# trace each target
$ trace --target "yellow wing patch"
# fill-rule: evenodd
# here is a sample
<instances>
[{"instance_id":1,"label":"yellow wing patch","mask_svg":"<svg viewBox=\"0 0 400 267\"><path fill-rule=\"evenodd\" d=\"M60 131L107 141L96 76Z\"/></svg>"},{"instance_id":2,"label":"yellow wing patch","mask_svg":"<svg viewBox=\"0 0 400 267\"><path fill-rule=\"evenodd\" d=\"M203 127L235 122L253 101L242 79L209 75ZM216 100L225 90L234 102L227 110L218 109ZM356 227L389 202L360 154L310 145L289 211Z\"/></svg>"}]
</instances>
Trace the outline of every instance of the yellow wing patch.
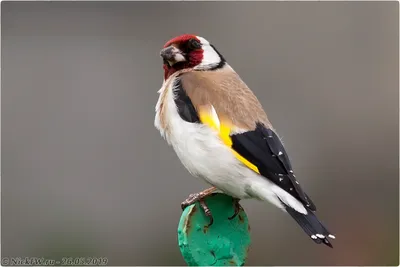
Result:
<instances>
[{"instance_id":1,"label":"yellow wing patch","mask_svg":"<svg viewBox=\"0 0 400 267\"><path fill-rule=\"evenodd\" d=\"M255 172L260 173L257 167L242 156L232 149L232 141L230 136L231 130L231 126L220 121L217 114L211 105L211 110L207 108L198 110L199 114L200 120L203 124L207 125L218 132L220 137L224 144L228 146L237 159L239 160L246 166Z\"/></svg>"}]
</instances>

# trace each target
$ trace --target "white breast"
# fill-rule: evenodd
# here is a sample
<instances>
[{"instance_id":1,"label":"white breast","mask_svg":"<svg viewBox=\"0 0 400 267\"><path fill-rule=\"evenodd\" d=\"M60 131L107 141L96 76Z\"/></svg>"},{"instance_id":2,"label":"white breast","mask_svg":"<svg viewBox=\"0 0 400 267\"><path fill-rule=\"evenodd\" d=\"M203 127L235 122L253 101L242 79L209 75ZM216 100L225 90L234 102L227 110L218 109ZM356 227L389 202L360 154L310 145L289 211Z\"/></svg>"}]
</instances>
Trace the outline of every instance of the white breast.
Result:
<instances>
[{"instance_id":1,"label":"white breast","mask_svg":"<svg viewBox=\"0 0 400 267\"><path fill-rule=\"evenodd\" d=\"M155 126L161 134L174 149L182 163L193 176L201 178L210 184L236 197L243 198L247 198L246 185L248 177L254 176L253 172L242 165L235 157L229 148L223 144L216 132L207 126L199 123L190 123L183 120L178 113L174 100L173 87L172 89L173 82L166 81L159 92L161 94L156 107ZM168 131L161 126L160 109L161 101L167 101L166 105L166 109L163 113L165 124L168 125ZM166 93L165 98L161 97Z\"/></svg>"}]
</instances>

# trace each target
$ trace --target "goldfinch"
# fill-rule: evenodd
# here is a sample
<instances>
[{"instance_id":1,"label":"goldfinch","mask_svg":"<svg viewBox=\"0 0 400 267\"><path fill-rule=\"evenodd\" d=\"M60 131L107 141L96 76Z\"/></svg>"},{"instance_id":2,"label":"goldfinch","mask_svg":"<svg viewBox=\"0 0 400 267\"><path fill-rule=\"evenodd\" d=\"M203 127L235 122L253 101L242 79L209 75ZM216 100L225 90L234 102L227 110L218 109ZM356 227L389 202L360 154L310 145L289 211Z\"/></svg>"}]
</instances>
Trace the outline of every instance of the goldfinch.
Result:
<instances>
[{"instance_id":1,"label":"goldfinch","mask_svg":"<svg viewBox=\"0 0 400 267\"><path fill-rule=\"evenodd\" d=\"M163 60L164 77L157 104L154 124L162 136L175 151L181 162L192 175L202 179L213 187L192 195L182 203L182 209L198 201L212 224L212 214L202 199L207 196L216 192L222 192L236 199L235 205L236 211L230 219L237 215L239 199L254 199L270 202L290 215L314 242L332 247L328 238L335 238L315 216L316 207L308 195L304 192L296 178L287 153L281 141L257 98L212 44L200 36L185 34L168 41L159 53Z\"/></svg>"}]
</instances>

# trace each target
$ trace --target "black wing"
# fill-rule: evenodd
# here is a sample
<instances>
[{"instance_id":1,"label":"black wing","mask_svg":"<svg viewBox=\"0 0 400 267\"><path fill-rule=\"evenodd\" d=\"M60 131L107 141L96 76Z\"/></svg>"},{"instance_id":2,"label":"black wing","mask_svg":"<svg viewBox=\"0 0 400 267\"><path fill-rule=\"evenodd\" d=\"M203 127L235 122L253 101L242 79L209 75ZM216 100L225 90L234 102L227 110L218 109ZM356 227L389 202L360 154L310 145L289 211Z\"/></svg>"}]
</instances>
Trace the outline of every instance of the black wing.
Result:
<instances>
[{"instance_id":1,"label":"black wing","mask_svg":"<svg viewBox=\"0 0 400 267\"><path fill-rule=\"evenodd\" d=\"M275 132L259 122L255 130L233 135L231 137L233 143L232 148L238 153L257 167L261 175L267 178L307 206L311 210L315 212L316 208L314 204L301 188L294 175L290 161L281 141Z\"/></svg>"}]
</instances>

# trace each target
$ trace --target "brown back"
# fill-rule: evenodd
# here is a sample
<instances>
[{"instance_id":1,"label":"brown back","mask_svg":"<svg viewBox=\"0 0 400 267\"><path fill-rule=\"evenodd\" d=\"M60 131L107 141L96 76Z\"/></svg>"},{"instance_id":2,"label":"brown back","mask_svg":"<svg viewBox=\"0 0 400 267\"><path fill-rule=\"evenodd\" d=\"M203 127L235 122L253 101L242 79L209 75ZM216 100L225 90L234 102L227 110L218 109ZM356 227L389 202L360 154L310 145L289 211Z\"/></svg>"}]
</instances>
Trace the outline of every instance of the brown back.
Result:
<instances>
[{"instance_id":1,"label":"brown back","mask_svg":"<svg viewBox=\"0 0 400 267\"><path fill-rule=\"evenodd\" d=\"M267 127L271 126L266 114L257 98L244 82L240 78L237 73L228 66L222 69L211 71L193 71L180 74L183 87L193 104L197 110L212 105L215 109L220 119L224 120L242 129L251 130L255 128L257 122L263 122Z\"/></svg>"}]
</instances>

